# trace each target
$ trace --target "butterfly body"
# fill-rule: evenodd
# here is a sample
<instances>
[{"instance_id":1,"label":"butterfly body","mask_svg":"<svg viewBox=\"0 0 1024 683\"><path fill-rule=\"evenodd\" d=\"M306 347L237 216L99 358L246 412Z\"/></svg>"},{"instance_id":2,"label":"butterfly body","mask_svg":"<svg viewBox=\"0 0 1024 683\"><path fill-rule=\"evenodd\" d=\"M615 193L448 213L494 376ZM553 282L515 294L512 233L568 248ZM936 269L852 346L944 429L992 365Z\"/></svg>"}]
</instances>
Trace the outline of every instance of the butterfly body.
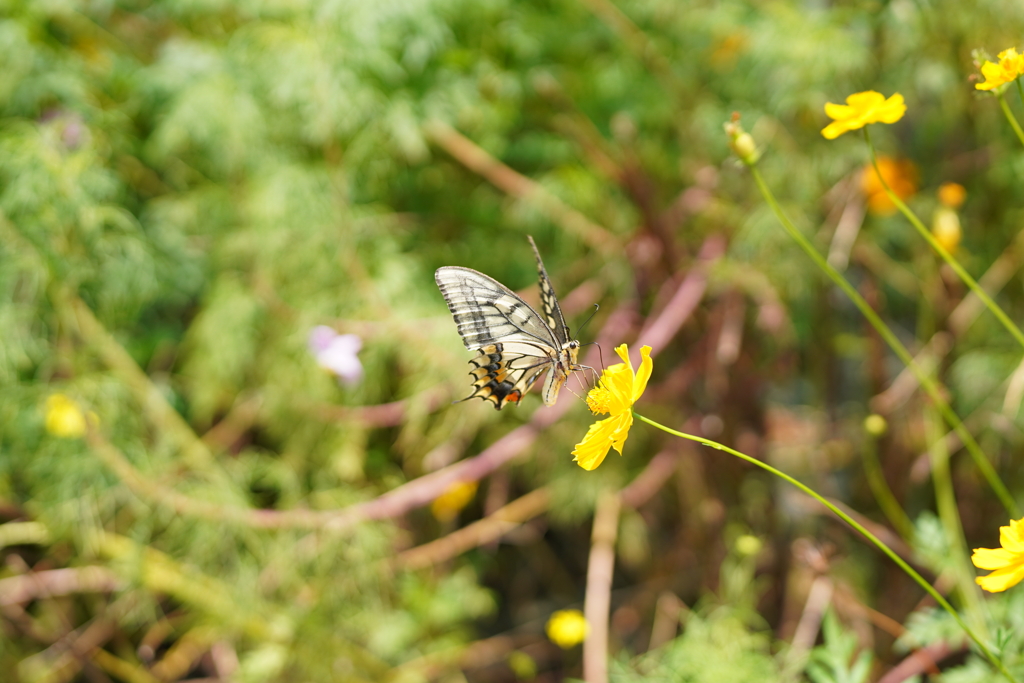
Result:
<instances>
[{"instance_id":1,"label":"butterfly body","mask_svg":"<svg viewBox=\"0 0 1024 683\"><path fill-rule=\"evenodd\" d=\"M467 349L478 352L477 356L470 360L473 391L466 399L480 397L500 409L507 403L518 403L545 370L549 371L542 394L545 405L553 405L562 386L572 372L580 367L577 361L579 342L571 339L543 264L531 238L538 267L543 316L512 291L489 276L468 268L449 266L436 270L435 280L456 322L458 331Z\"/></svg>"}]
</instances>

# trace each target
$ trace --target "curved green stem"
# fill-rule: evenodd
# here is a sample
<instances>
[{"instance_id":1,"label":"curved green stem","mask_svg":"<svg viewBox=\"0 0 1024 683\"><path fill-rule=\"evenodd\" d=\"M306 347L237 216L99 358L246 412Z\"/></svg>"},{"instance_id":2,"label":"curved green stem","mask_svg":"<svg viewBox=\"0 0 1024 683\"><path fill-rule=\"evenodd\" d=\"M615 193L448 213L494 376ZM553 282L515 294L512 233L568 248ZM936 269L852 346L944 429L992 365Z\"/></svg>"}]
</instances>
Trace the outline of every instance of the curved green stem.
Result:
<instances>
[{"instance_id":1,"label":"curved green stem","mask_svg":"<svg viewBox=\"0 0 1024 683\"><path fill-rule=\"evenodd\" d=\"M1017 78L1015 81L1017 87L1018 93L1021 99L1022 103L1024 103L1024 86L1022 86L1021 78Z\"/></svg>"},{"instance_id":2,"label":"curved green stem","mask_svg":"<svg viewBox=\"0 0 1024 683\"><path fill-rule=\"evenodd\" d=\"M1021 516L1019 507L972 435L942 396L938 383L919 367L908 350L860 294L814 247L808 239L792 223L784 213L768 187L756 166L750 165L751 173L762 194L784 228L812 260L850 299L876 331L911 372L943 417L960 439L972 457L979 470L1011 516L1016 519Z\"/></svg>"},{"instance_id":3,"label":"curved green stem","mask_svg":"<svg viewBox=\"0 0 1024 683\"><path fill-rule=\"evenodd\" d=\"M1016 683L1015 679L1000 659L996 658L986 645L964 621L956 610L938 591L904 560L871 532L822 496L801 482L764 462L714 441L674 430L634 412L635 418L669 434L705 445L728 453L760 468L788 482L816 500L827 508L882 551L919 585L944 609L951 615L989 661L1009 681Z\"/></svg>"},{"instance_id":4,"label":"curved green stem","mask_svg":"<svg viewBox=\"0 0 1024 683\"><path fill-rule=\"evenodd\" d=\"M998 93L997 96L1002 110L1021 143L1024 144L1024 132L1006 101L1003 93ZM1018 87L1020 87L1020 83L1018 78ZM1024 100L1024 94L1022 94L1022 100Z\"/></svg>"},{"instance_id":5,"label":"curved green stem","mask_svg":"<svg viewBox=\"0 0 1024 683\"><path fill-rule=\"evenodd\" d=\"M1024 346L1024 333L994 301L989 295L954 257L939 243L923 223L892 190L881 173L878 164L875 150L871 142L868 127L864 127L864 135L868 146L873 167L884 190L903 215L907 218L919 233L968 286L1010 333L1023 348ZM1005 99L1000 96L1000 100L1005 106Z\"/></svg>"}]
</instances>

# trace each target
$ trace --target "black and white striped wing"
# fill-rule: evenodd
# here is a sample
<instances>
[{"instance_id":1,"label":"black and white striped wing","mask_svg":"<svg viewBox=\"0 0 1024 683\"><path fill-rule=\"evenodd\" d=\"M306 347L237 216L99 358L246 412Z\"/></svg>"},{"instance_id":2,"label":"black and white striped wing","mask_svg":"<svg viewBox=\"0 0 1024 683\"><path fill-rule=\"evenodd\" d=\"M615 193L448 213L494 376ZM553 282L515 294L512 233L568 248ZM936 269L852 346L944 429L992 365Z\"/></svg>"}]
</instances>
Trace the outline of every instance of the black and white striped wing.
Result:
<instances>
[{"instance_id":1,"label":"black and white striped wing","mask_svg":"<svg viewBox=\"0 0 1024 683\"><path fill-rule=\"evenodd\" d=\"M557 343L557 348L562 348L570 339L569 329L565 322L556 296L552 285L544 267L541 257L532 237L528 236L529 241L534 253L538 268L541 303L546 324L551 330Z\"/></svg>"},{"instance_id":2,"label":"black and white striped wing","mask_svg":"<svg viewBox=\"0 0 1024 683\"><path fill-rule=\"evenodd\" d=\"M557 362L560 346L552 330L535 310L513 292L492 278L469 268L457 267L442 267L435 272L435 280L456 322L458 331L468 349L480 352L471 360L474 392L467 398L479 397L491 402L498 410L508 402L518 403L542 373Z\"/></svg>"}]
</instances>

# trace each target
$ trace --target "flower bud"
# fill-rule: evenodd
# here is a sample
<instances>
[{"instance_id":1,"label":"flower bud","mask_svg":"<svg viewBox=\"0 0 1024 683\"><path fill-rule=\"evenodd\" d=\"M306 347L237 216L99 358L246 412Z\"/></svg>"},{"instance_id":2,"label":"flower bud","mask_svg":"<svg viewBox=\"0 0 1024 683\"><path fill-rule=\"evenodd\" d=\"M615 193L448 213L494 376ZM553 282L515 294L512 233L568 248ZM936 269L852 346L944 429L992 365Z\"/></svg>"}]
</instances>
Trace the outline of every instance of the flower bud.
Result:
<instances>
[{"instance_id":1,"label":"flower bud","mask_svg":"<svg viewBox=\"0 0 1024 683\"><path fill-rule=\"evenodd\" d=\"M878 414L871 414L865 418L863 426L866 432L870 435L877 438L883 436L887 431L888 427L887 422L883 416Z\"/></svg>"}]
</instances>

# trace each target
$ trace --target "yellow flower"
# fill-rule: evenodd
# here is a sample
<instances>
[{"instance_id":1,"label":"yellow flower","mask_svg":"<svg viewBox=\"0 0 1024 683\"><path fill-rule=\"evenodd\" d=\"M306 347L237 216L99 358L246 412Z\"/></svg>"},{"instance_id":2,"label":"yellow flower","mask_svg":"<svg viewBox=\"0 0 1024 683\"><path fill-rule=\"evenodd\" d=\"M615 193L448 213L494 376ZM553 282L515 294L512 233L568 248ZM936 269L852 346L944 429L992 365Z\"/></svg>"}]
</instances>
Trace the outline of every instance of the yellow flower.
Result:
<instances>
[{"instance_id":1,"label":"yellow flower","mask_svg":"<svg viewBox=\"0 0 1024 683\"><path fill-rule=\"evenodd\" d=\"M994 570L990 575L976 578L976 583L988 592L1001 592L1024 580L1024 519L1011 520L1009 526L1000 527L1000 543L1002 547L997 549L978 548L974 550L971 560L979 569Z\"/></svg>"},{"instance_id":2,"label":"yellow flower","mask_svg":"<svg viewBox=\"0 0 1024 683\"><path fill-rule=\"evenodd\" d=\"M980 69L986 81L975 85L976 89L988 91L1014 80L1024 73L1024 55L1018 55L1016 48L1010 48L998 54L998 64L986 60Z\"/></svg>"},{"instance_id":3,"label":"yellow flower","mask_svg":"<svg viewBox=\"0 0 1024 683\"><path fill-rule=\"evenodd\" d=\"M641 349L642 360L639 371L634 374L629 358L627 345L623 344L614 350L624 362L610 366L603 371L598 385L588 393L587 402L593 414L609 413L610 417L592 424L584 438L573 450L574 461L587 470L592 470L599 466L606 456L610 448L614 448L621 456L623 446L633 421L632 406L644 392L654 364L650 357L651 347L645 345Z\"/></svg>"},{"instance_id":4,"label":"yellow flower","mask_svg":"<svg viewBox=\"0 0 1024 683\"><path fill-rule=\"evenodd\" d=\"M546 632L550 640L563 649L568 649L584 641L589 631L589 626L584 615L578 610L563 610L553 613L546 625Z\"/></svg>"},{"instance_id":5,"label":"yellow flower","mask_svg":"<svg viewBox=\"0 0 1024 683\"><path fill-rule=\"evenodd\" d=\"M448 522L455 518L461 510L471 502L478 488L478 483L474 481L457 481L446 488L431 504L431 512L439 521Z\"/></svg>"},{"instance_id":6,"label":"yellow flower","mask_svg":"<svg viewBox=\"0 0 1024 683\"><path fill-rule=\"evenodd\" d=\"M53 436L72 439L83 437L87 430L86 417L76 403L66 395L57 392L47 398L45 406L45 428Z\"/></svg>"},{"instance_id":7,"label":"yellow flower","mask_svg":"<svg viewBox=\"0 0 1024 683\"><path fill-rule=\"evenodd\" d=\"M877 162L881 177L897 197L904 201L917 192L918 172L916 166L908 160L891 158L886 156L878 156ZM896 206L885 190L873 165L869 163L863 169L861 176L861 189L866 198L869 211L874 214L887 215L896 212Z\"/></svg>"},{"instance_id":8,"label":"yellow flower","mask_svg":"<svg viewBox=\"0 0 1024 683\"><path fill-rule=\"evenodd\" d=\"M936 240L946 251L951 253L956 250L961 240L962 234L960 220L955 210L945 206L940 206L934 212L931 231Z\"/></svg>"},{"instance_id":9,"label":"yellow flower","mask_svg":"<svg viewBox=\"0 0 1024 683\"><path fill-rule=\"evenodd\" d=\"M846 105L835 104L830 102L825 104L825 113L835 121L822 130L822 135L831 141L846 132L862 128L866 125L880 122L889 124L894 123L901 119L906 110L903 95L896 93L887 99L880 93L873 91L866 91L850 95L846 100Z\"/></svg>"}]
</instances>

